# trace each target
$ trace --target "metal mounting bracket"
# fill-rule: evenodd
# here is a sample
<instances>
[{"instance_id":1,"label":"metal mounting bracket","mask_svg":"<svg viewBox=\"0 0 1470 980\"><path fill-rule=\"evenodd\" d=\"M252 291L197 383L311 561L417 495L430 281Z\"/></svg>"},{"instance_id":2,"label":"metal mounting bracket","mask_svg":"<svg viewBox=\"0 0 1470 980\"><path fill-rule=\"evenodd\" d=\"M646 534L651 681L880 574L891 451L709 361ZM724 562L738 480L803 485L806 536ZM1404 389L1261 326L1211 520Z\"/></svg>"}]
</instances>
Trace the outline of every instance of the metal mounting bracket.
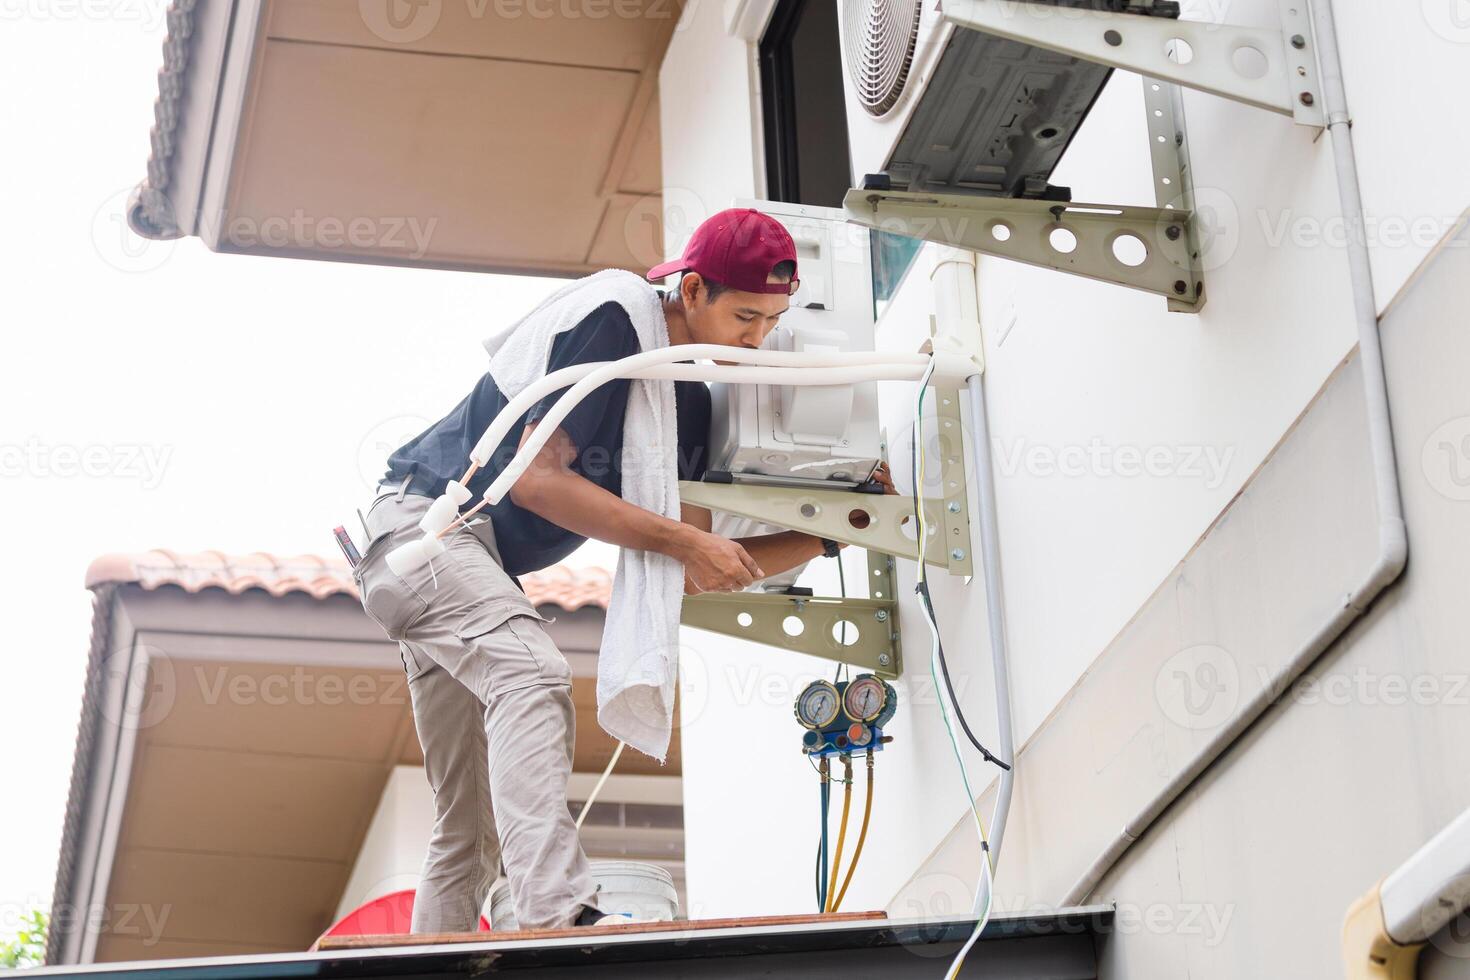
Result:
<instances>
[{"instance_id":1,"label":"metal mounting bracket","mask_svg":"<svg viewBox=\"0 0 1470 980\"><path fill-rule=\"evenodd\" d=\"M1195 298L1193 303L1172 295L1167 299L1170 312L1198 312L1204 305L1202 256L1202 217L1197 210L1180 87L1163 79L1143 77L1143 86L1156 202L1161 210L1172 212L1182 211L1190 214L1191 220L1183 225L1182 236Z\"/></svg>"},{"instance_id":2,"label":"metal mounting bracket","mask_svg":"<svg viewBox=\"0 0 1470 980\"><path fill-rule=\"evenodd\" d=\"M1306 3L1301 0L1279 0L1281 29L1249 27L1057 6L1025 0L944 0L943 17L956 25L1170 82L1292 117L1298 124L1320 128L1324 126L1320 85L1313 49L1313 35Z\"/></svg>"},{"instance_id":3,"label":"metal mounting bracket","mask_svg":"<svg viewBox=\"0 0 1470 980\"><path fill-rule=\"evenodd\" d=\"M897 603L893 599L843 598L742 592L738 593L710 593L684 598L681 620L683 625L864 668L887 678L900 676L902 667L897 626ZM886 556L870 555L870 561L884 561ZM838 638L845 635L846 645Z\"/></svg>"},{"instance_id":4,"label":"metal mounting bracket","mask_svg":"<svg viewBox=\"0 0 1470 980\"><path fill-rule=\"evenodd\" d=\"M913 500L908 496L869 494L854 491L796 488L737 483L732 484L680 482L681 500L690 504L816 535L885 554L915 557L917 543L903 531L905 518L913 526ZM924 497L922 504L930 534L924 551L927 564L945 566L952 575L972 575L972 563L967 532L962 543L946 527L947 500ZM855 526L852 519L859 511L867 516L866 527ZM962 501L965 485L962 474L955 479Z\"/></svg>"},{"instance_id":5,"label":"metal mounting bracket","mask_svg":"<svg viewBox=\"0 0 1470 980\"><path fill-rule=\"evenodd\" d=\"M905 517L913 526L913 498L815 487L809 489L741 483L680 482L682 502L828 538L867 549L868 598L826 597L757 592L711 593L684 597L681 621L684 625L865 668L885 677L898 677L902 670L894 555L916 558L916 544L903 530ZM930 535L925 548L926 563L945 566L951 575L972 575L968 498L959 394L955 387L933 387L936 441L942 496L921 501ZM868 517L864 527L855 526L851 516L860 511Z\"/></svg>"},{"instance_id":6,"label":"metal mounting bracket","mask_svg":"<svg viewBox=\"0 0 1470 980\"><path fill-rule=\"evenodd\" d=\"M850 220L858 224L1151 292L1166 297L1174 310L1196 312L1203 306L1204 295L1191 212L1177 207L1146 207L1085 204L953 194L936 194L850 189L843 203Z\"/></svg>"},{"instance_id":7,"label":"metal mounting bracket","mask_svg":"<svg viewBox=\"0 0 1470 980\"><path fill-rule=\"evenodd\" d=\"M938 388L933 391L934 398L940 468L943 524L938 544L947 551L947 564L951 575L969 575L973 573L973 562L970 555L971 547L967 482L965 478L964 439L958 389ZM929 518L926 509L926 524Z\"/></svg>"}]
</instances>

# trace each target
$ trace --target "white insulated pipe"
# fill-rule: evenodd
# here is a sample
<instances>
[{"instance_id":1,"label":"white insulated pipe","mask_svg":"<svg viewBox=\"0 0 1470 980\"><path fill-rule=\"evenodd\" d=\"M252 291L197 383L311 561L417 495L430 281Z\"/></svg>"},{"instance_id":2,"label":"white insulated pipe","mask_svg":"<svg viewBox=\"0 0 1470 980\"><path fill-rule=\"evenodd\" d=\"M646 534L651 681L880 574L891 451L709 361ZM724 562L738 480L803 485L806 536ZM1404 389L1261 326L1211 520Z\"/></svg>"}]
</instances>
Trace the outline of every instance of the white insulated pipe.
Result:
<instances>
[{"instance_id":1,"label":"white insulated pipe","mask_svg":"<svg viewBox=\"0 0 1470 980\"><path fill-rule=\"evenodd\" d=\"M1010 809L1018 760L1015 755L1004 595L993 459L982 369L967 378L970 417L969 440L973 460L978 508L979 552L986 602L988 635L994 684L998 758L1011 766L998 776L995 812L989 834L990 864L998 868ZM940 254L930 278L935 302L935 346L973 355L978 365L983 364L983 337L979 313L976 253L948 248Z\"/></svg>"},{"instance_id":2,"label":"white insulated pipe","mask_svg":"<svg viewBox=\"0 0 1470 980\"><path fill-rule=\"evenodd\" d=\"M629 356L618 361L576 365L556 371L530 384L508 402L472 450L470 459L479 466L486 465L491 454L518 420L539 400L559 389L579 384L595 371L621 365L628 373L612 374L584 389L577 402L599 384L618 377L637 378L658 377L668 379L668 375L639 373L638 368L698 359L733 361L741 365L794 368L839 367L910 364L923 368L928 364L928 355L869 352L840 352L818 353L775 351L718 345L699 344L666 347ZM709 380L705 378L681 378L673 380ZM783 380L775 383L790 384L790 380Z\"/></svg>"},{"instance_id":3,"label":"white insulated pipe","mask_svg":"<svg viewBox=\"0 0 1470 980\"><path fill-rule=\"evenodd\" d=\"M476 466L484 466L497 445L531 406L548 394L570 385L484 494L486 503L498 503L526 470L563 419L598 386L620 378L715 381L804 386L851 384L882 380L918 380L929 363L932 355L870 352L786 352L700 344L661 348L614 361L569 366L537 380L509 401L476 444L469 457ZM451 525L470 494L458 481L452 481L445 494L436 499L419 524L425 536L400 546L385 556L390 569L400 576L423 565L446 550L438 536ZM748 362L728 365L678 363L695 357Z\"/></svg>"},{"instance_id":4,"label":"white insulated pipe","mask_svg":"<svg viewBox=\"0 0 1470 980\"><path fill-rule=\"evenodd\" d=\"M1396 943L1406 946L1424 943L1470 905L1470 811L1466 811L1424 845L1402 865L1384 879L1379 889L1384 926L1388 934Z\"/></svg>"},{"instance_id":5,"label":"white insulated pipe","mask_svg":"<svg viewBox=\"0 0 1470 980\"><path fill-rule=\"evenodd\" d=\"M649 351L598 366L576 382L538 423L534 432L483 494L487 502L499 503L527 468L566 416L598 386L623 377L648 377L640 372L661 367L656 376L676 380L724 380L775 385L835 385L877 380L911 380L920 377L930 358L923 354L899 355L874 353L814 353L752 350L711 345L686 345ZM495 446L536 399L562 386L557 384L513 414L514 400L497 417L485 436ZM680 365L673 362L694 358L737 359L733 352L742 352L752 365Z\"/></svg>"},{"instance_id":6,"label":"white insulated pipe","mask_svg":"<svg viewBox=\"0 0 1470 980\"><path fill-rule=\"evenodd\" d=\"M987 618L996 701L997 755L1011 767L1001 771L998 782L996 806L990 834L991 863L998 866L1006 829L1018 762L1015 751L1010 687L1003 583L1000 560L998 518L994 485L992 448L988 425L983 375L977 373L968 380L971 423L971 444L974 452L980 529L980 549L987 606Z\"/></svg>"}]
</instances>

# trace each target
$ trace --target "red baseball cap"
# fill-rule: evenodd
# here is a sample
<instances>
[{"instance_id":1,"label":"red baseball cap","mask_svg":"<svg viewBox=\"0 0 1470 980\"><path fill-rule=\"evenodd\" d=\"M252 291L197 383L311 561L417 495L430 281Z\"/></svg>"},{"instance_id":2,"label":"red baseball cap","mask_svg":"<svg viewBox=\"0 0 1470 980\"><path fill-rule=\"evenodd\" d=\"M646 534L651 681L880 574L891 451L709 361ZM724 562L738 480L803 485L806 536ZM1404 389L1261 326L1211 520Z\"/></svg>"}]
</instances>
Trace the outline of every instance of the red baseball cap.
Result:
<instances>
[{"instance_id":1,"label":"red baseball cap","mask_svg":"<svg viewBox=\"0 0 1470 980\"><path fill-rule=\"evenodd\" d=\"M767 281L774 267L780 262L789 261L795 266L797 257L794 241L785 228L772 217L753 209L727 209L712 216L699 225L688 242L681 257L655 266L647 274L648 280L658 280L679 272L692 271L729 288L746 292L793 295L797 290L798 280L794 271L790 283L771 283Z\"/></svg>"}]
</instances>

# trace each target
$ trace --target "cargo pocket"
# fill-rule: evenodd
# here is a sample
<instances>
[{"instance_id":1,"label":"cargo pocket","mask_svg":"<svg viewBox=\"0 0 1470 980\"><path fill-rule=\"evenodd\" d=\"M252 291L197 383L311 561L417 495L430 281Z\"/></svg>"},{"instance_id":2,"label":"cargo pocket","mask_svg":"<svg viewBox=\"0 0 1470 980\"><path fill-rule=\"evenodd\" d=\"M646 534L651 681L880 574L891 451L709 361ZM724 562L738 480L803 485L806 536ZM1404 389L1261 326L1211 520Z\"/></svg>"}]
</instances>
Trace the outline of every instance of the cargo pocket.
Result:
<instances>
[{"instance_id":1,"label":"cargo pocket","mask_svg":"<svg viewBox=\"0 0 1470 980\"><path fill-rule=\"evenodd\" d=\"M393 538L391 529L381 533L370 542L362 560L352 572L359 588L360 600L367 615L393 640L401 641L406 631L427 610L428 602L414 586L387 567L385 553Z\"/></svg>"},{"instance_id":2,"label":"cargo pocket","mask_svg":"<svg viewBox=\"0 0 1470 980\"><path fill-rule=\"evenodd\" d=\"M485 680L482 699L536 684L571 683L570 666L542 627L547 620L526 600L493 599L479 604L465 614L455 631L470 655L483 661L479 666Z\"/></svg>"}]
</instances>

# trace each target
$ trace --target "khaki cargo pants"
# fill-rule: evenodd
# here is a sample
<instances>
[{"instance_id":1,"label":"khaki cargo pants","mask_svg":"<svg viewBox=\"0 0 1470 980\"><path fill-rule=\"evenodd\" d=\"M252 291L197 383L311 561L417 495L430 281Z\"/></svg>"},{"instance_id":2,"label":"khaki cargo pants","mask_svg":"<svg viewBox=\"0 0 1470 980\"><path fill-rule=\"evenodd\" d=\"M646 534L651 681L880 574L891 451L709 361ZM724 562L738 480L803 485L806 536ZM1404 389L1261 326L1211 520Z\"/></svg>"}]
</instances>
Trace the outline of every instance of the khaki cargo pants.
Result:
<instances>
[{"instance_id":1,"label":"khaki cargo pants","mask_svg":"<svg viewBox=\"0 0 1470 980\"><path fill-rule=\"evenodd\" d=\"M422 534L416 525L432 501L423 495L380 495L366 516L369 545L354 573L366 612L400 647L428 781L433 791L435 818L413 910L413 933L474 931L486 896L503 864L521 929L570 926L583 905L598 908L588 863L566 804L575 728L569 665L544 630L540 614L501 567L489 521L454 535L444 555L403 578L386 567L387 552Z\"/></svg>"}]
</instances>

